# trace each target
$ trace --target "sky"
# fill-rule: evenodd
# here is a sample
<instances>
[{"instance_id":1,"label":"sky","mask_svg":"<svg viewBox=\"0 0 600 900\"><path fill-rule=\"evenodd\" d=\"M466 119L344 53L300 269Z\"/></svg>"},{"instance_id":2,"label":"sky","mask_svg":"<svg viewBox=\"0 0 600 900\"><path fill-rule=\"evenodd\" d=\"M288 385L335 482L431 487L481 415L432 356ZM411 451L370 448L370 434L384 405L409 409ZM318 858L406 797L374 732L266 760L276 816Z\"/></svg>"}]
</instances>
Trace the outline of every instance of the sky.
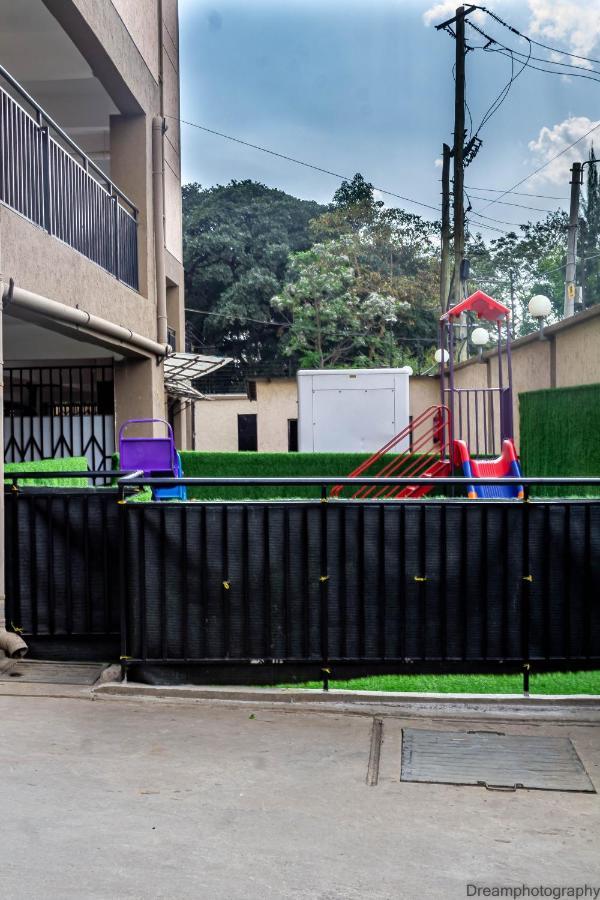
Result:
<instances>
[{"instance_id":1,"label":"sky","mask_svg":"<svg viewBox=\"0 0 600 900\"><path fill-rule=\"evenodd\" d=\"M440 203L440 157L443 142L452 143L454 91L453 70L455 43L451 36L433 26L454 14L455 0L196 0L180 0L181 118L351 178L359 170L376 188L418 201L424 206L382 194L383 201L435 219ZM479 133L484 143L464 177L478 227L489 240L519 223L544 217L546 210L568 206L570 164L587 158L592 139L600 150L600 81L593 81L593 69L600 71L600 0L488 0L486 8L526 35L553 48L599 61L567 57L533 44L530 64L515 80L504 102ZM183 180L207 186L250 178L302 198L328 202L339 184L339 179L182 124ZM498 53L475 49L466 55L467 101L475 127L511 77L511 59ZM513 34L480 9L470 16L474 24L497 41L527 55L529 43ZM551 68L548 59L582 66L553 75L534 70L532 66ZM488 202L527 178L515 191L543 196L506 195L489 207ZM596 125L598 129L554 161L549 160ZM471 46L486 44L486 39L467 26L467 40ZM514 75L522 68L515 57ZM538 175L526 177L543 165Z\"/></svg>"}]
</instances>

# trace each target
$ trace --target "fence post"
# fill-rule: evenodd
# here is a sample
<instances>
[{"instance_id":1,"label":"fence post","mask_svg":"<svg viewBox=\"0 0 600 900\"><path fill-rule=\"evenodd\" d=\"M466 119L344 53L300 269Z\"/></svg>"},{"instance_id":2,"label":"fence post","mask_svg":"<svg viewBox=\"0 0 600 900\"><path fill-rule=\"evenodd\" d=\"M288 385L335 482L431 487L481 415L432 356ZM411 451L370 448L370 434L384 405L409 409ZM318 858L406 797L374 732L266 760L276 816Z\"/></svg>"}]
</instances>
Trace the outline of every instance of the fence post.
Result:
<instances>
[{"instance_id":1,"label":"fence post","mask_svg":"<svg viewBox=\"0 0 600 900\"><path fill-rule=\"evenodd\" d=\"M119 527L119 557L118 561L119 573L120 633L120 658L122 677L126 680L128 653L127 614L126 597L127 593L126 586L126 542L127 538L126 515L126 500L124 487L119 483L117 499L119 513L118 517Z\"/></svg>"},{"instance_id":2,"label":"fence post","mask_svg":"<svg viewBox=\"0 0 600 900\"><path fill-rule=\"evenodd\" d=\"M321 485L321 519L320 590L321 620L321 649L322 661L321 668L323 691L328 691L331 671L329 664L328 603L328 584L329 580L328 567L327 520L327 507L328 501L326 485Z\"/></svg>"},{"instance_id":3,"label":"fence post","mask_svg":"<svg viewBox=\"0 0 600 900\"><path fill-rule=\"evenodd\" d=\"M51 205L51 177L50 154L50 140L49 127L42 124L43 119L40 113L38 117L42 139L42 180L43 202L43 214L44 228L49 234L53 234L53 219Z\"/></svg>"},{"instance_id":4,"label":"fence post","mask_svg":"<svg viewBox=\"0 0 600 900\"><path fill-rule=\"evenodd\" d=\"M113 192L111 196L111 199L113 203L113 229L114 233L113 240L114 268L114 274L117 280L120 280L120 259L119 220L119 207L117 195Z\"/></svg>"},{"instance_id":5,"label":"fence post","mask_svg":"<svg viewBox=\"0 0 600 900\"><path fill-rule=\"evenodd\" d=\"M521 636L522 654L523 696L529 696L530 674L530 637L529 633L530 615L530 590L533 577L530 572L529 531L530 524L529 507L529 501L527 497L522 504L523 514L523 543L521 605Z\"/></svg>"}]
</instances>

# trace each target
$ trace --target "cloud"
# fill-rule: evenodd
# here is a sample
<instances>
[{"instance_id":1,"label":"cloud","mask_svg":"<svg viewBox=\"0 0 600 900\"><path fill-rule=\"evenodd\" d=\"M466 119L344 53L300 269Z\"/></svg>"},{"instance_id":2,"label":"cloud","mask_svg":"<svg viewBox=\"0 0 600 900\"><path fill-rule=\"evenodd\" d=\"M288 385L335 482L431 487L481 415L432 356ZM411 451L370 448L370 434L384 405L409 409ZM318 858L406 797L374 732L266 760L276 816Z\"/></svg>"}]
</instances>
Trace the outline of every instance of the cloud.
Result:
<instances>
[{"instance_id":1,"label":"cloud","mask_svg":"<svg viewBox=\"0 0 600 900\"><path fill-rule=\"evenodd\" d=\"M566 49L573 53L588 57L600 39L600 17L597 0L528 0L531 18L528 28L531 35L566 45ZM585 65L590 65L582 61L578 61Z\"/></svg>"},{"instance_id":2,"label":"cloud","mask_svg":"<svg viewBox=\"0 0 600 900\"><path fill-rule=\"evenodd\" d=\"M584 116L568 118L552 127L544 126L536 139L529 142L528 147L532 154L534 167L537 167L545 163L549 163L542 171L530 180L530 184L544 183L565 186L570 182L570 169L573 162L585 160L588 156L590 148L595 138L597 144L600 140L600 132L594 132L556 159L554 157L575 141L587 134L591 129L600 124L600 120L596 121Z\"/></svg>"},{"instance_id":3,"label":"cloud","mask_svg":"<svg viewBox=\"0 0 600 900\"><path fill-rule=\"evenodd\" d=\"M435 159L434 163L435 167L440 168L443 166L443 159L440 157L439 157Z\"/></svg>"},{"instance_id":4,"label":"cloud","mask_svg":"<svg viewBox=\"0 0 600 900\"><path fill-rule=\"evenodd\" d=\"M437 25L441 21L453 17L459 4L456 0L440 0L423 13L423 21L426 26ZM469 15L469 18L481 24L485 21L486 17L484 11L477 10ZM495 9L501 4L502 0L496 0L496 2L487 2L488 9Z\"/></svg>"}]
</instances>

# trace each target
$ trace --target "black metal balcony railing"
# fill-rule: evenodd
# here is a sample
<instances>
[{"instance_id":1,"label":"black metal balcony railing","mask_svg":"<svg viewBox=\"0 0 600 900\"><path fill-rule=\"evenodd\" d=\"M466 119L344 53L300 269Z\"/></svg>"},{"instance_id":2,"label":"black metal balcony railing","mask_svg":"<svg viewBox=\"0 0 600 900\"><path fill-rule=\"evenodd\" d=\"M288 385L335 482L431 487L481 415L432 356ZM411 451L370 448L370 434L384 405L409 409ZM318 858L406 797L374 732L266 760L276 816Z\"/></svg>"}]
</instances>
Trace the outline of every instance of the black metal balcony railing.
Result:
<instances>
[{"instance_id":1,"label":"black metal balcony railing","mask_svg":"<svg viewBox=\"0 0 600 900\"><path fill-rule=\"evenodd\" d=\"M137 210L131 202L39 106L7 71L0 66L0 75L32 112L25 108L4 88L0 86L0 201L18 212L79 252L134 289L138 290Z\"/></svg>"}]
</instances>

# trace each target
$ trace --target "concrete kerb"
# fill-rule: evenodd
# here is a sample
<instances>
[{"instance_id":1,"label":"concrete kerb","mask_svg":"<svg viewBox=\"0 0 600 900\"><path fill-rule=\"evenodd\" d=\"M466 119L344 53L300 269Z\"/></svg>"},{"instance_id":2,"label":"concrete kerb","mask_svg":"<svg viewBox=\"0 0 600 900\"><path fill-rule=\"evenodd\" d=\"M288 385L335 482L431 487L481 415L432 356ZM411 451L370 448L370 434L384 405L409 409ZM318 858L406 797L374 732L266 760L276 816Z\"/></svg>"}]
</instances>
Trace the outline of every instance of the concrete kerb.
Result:
<instances>
[{"instance_id":1,"label":"concrete kerb","mask_svg":"<svg viewBox=\"0 0 600 900\"><path fill-rule=\"evenodd\" d=\"M600 695L545 695L529 696L506 694L485 695L477 694L453 694L398 692L360 692L337 690L328 691L226 686L202 686L190 685L162 686L128 682L112 682L94 687L93 694L96 699L141 699L171 701L200 701L225 704L229 703L327 711L349 711L371 714L376 712L391 715L428 716L435 715L466 716L480 715L546 718L564 721L585 719L600 724Z\"/></svg>"}]
</instances>

